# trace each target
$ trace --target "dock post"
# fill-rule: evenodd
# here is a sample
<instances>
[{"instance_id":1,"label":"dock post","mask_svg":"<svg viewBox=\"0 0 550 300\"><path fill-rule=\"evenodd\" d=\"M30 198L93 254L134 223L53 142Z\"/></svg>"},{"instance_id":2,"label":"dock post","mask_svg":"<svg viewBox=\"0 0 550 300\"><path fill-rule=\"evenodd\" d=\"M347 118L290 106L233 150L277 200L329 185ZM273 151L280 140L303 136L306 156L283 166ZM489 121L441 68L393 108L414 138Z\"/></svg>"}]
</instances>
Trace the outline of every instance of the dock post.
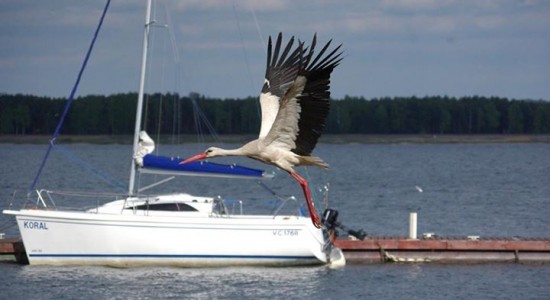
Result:
<instances>
[{"instance_id":1,"label":"dock post","mask_svg":"<svg viewBox=\"0 0 550 300\"><path fill-rule=\"evenodd\" d=\"M417 238L417 214L416 212L412 212L410 213L409 222L410 220L409 229L409 239L414 240L418 239Z\"/></svg>"}]
</instances>

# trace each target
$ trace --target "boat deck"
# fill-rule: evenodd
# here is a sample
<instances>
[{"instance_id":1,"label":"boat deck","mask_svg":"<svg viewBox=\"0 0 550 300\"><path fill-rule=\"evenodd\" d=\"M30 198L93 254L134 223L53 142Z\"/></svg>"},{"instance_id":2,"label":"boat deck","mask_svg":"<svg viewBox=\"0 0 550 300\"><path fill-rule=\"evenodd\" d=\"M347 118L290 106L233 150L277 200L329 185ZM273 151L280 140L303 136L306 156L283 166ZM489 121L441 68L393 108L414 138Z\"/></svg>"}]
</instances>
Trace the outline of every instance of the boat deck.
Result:
<instances>
[{"instance_id":1,"label":"boat deck","mask_svg":"<svg viewBox=\"0 0 550 300\"><path fill-rule=\"evenodd\" d=\"M405 237L368 237L363 240L337 239L334 244L342 249L348 263L416 262L465 263L506 262L537 263L550 263L550 238L539 238L535 239L525 238L486 238L474 239L463 237L435 237L412 240ZM20 237L0 238L0 261L10 261L24 264L28 264L23 243Z\"/></svg>"}]
</instances>

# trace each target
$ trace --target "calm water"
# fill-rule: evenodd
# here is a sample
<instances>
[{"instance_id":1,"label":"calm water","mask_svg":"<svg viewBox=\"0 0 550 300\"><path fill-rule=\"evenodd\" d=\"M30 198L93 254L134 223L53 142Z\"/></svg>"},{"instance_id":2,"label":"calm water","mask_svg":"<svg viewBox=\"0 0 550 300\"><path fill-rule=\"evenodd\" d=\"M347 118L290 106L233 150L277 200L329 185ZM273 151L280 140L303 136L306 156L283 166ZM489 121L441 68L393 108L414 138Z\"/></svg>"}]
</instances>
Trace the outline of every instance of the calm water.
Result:
<instances>
[{"instance_id":1,"label":"calm water","mask_svg":"<svg viewBox=\"0 0 550 300\"><path fill-rule=\"evenodd\" d=\"M418 212L418 233L431 232L441 235L454 235L550 237L550 144L400 145L322 145L315 152L332 166L330 171L300 169L301 173L309 177L314 190L322 188L326 182L330 183L330 206L339 209L342 223L354 228L361 228L374 235L406 235L408 231L408 215L412 210ZM474 265L408 264L350 265L342 269L314 268L231 268L209 269L149 268L118 269L97 267L34 267L4 263L0 265L1 298L84 299L222 298L227 299L260 298L313 298L330 299L341 298L422 299L549 299L550 264L478 264ZM38 186L54 189L123 192L127 180L129 147L122 145L72 145L65 148L70 152L54 151ZM259 212L273 209L271 196L255 183L218 179L179 178L152 192L185 190L192 193L223 195L228 198L245 199L245 212ZM29 145L0 145L0 158L4 162L0 172L0 205L6 208L14 188L22 196L28 188L45 150L45 146ZM282 196L301 195L299 188L284 174L269 168L278 175L268 185ZM161 146L160 154L188 156L204 149L203 145ZM70 199L58 198L58 206L87 207L107 199ZM291 213L302 203L289 201L285 207ZM243 159L236 161L249 166L264 167L258 163ZM18 234L14 227L2 231L11 234ZM142 185L146 185L151 178L141 178ZM0 227L8 220L0 215ZM322 206L322 198L318 195L318 205Z\"/></svg>"}]
</instances>

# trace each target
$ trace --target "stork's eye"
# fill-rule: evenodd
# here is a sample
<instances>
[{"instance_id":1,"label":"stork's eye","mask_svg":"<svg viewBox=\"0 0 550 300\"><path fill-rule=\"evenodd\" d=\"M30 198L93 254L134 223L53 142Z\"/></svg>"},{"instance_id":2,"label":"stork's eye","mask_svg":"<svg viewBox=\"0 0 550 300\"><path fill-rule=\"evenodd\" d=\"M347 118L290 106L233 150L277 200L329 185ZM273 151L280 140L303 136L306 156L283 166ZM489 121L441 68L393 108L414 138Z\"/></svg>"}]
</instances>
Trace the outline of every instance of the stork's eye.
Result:
<instances>
[{"instance_id":1,"label":"stork's eye","mask_svg":"<svg viewBox=\"0 0 550 300\"><path fill-rule=\"evenodd\" d=\"M205 152L205 154L209 154L214 150L211 149L207 149Z\"/></svg>"}]
</instances>

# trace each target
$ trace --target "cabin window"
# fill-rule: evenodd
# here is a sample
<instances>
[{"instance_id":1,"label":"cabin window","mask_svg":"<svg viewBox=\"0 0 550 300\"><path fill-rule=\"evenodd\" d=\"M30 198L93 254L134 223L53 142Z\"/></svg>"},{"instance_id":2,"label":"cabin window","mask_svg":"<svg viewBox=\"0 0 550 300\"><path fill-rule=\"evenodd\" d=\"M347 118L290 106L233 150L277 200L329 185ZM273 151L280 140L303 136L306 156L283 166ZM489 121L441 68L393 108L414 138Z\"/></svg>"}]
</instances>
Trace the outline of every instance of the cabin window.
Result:
<instances>
[{"instance_id":1,"label":"cabin window","mask_svg":"<svg viewBox=\"0 0 550 300\"><path fill-rule=\"evenodd\" d=\"M145 204L133 207L128 207L127 209L145 210L156 211L196 211L198 210L189 205L182 203L161 203L159 204Z\"/></svg>"},{"instance_id":2,"label":"cabin window","mask_svg":"<svg viewBox=\"0 0 550 300\"><path fill-rule=\"evenodd\" d=\"M179 211L198 211L197 209L189 205L182 203L177 203L178 207L179 207Z\"/></svg>"}]
</instances>

